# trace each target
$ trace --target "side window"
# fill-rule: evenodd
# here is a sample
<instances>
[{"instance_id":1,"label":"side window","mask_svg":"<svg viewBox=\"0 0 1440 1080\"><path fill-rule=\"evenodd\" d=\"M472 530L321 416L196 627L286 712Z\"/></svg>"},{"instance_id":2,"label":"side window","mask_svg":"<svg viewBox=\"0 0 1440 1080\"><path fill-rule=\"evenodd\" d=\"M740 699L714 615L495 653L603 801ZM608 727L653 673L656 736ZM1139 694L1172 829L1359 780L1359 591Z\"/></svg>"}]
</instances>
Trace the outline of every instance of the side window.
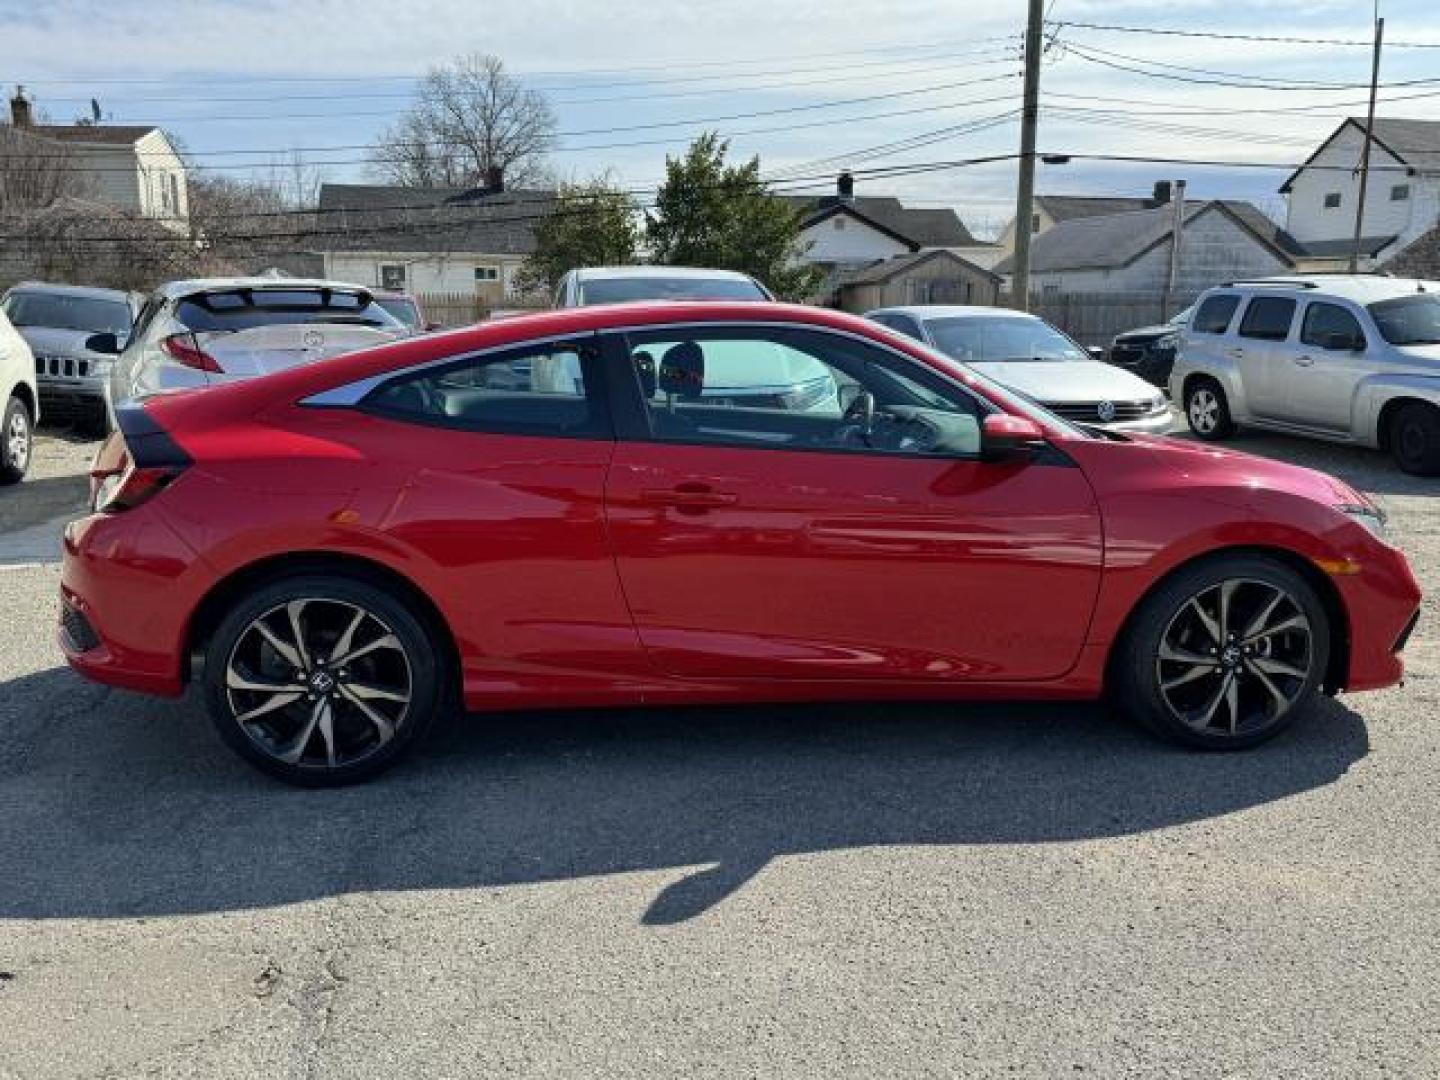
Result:
<instances>
[{"instance_id":1,"label":"side window","mask_svg":"<svg viewBox=\"0 0 1440 1080\"><path fill-rule=\"evenodd\" d=\"M1327 349L1351 350L1365 348L1365 337L1359 322L1349 310L1334 304L1313 301L1307 307L1302 326L1301 341L1305 344Z\"/></svg>"},{"instance_id":2,"label":"side window","mask_svg":"<svg viewBox=\"0 0 1440 1080\"><path fill-rule=\"evenodd\" d=\"M128 341L137 341L141 339L164 305L164 301L159 295L150 297L146 300L136 318L135 324L129 336Z\"/></svg>"},{"instance_id":3,"label":"side window","mask_svg":"<svg viewBox=\"0 0 1440 1080\"><path fill-rule=\"evenodd\" d=\"M594 366L589 349L567 344L554 344L468 358L390 379L364 398L362 408L396 419L489 433L571 437L609 437L608 423L589 371Z\"/></svg>"},{"instance_id":4,"label":"side window","mask_svg":"<svg viewBox=\"0 0 1440 1080\"><path fill-rule=\"evenodd\" d=\"M678 330L673 328L633 334L628 338L631 362L644 402L650 436L656 440L759 448L961 457L978 455L981 406L971 395L918 365L878 348L844 336L817 331L728 327Z\"/></svg>"},{"instance_id":5,"label":"side window","mask_svg":"<svg viewBox=\"0 0 1440 1080\"><path fill-rule=\"evenodd\" d=\"M1240 336L1259 340L1282 341L1287 338L1296 308L1296 301L1287 297L1253 297L1247 307L1238 332Z\"/></svg>"},{"instance_id":6,"label":"side window","mask_svg":"<svg viewBox=\"0 0 1440 1080\"><path fill-rule=\"evenodd\" d=\"M1222 294L1209 297L1199 307L1190 323L1189 330L1196 333L1223 334L1228 328L1239 304L1240 296L1233 294Z\"/></svg>"},{"instance_id":7,"label":"side window","mask_svg":"<svg viewBox=\"0 0 1440 1080\"><path fill-rule=\"evenodd\" d=\"M924 333L919 323L915 318L905 315L896 315L894 325L897 330L914 339L924 341Z\"/></svg>"}]
</instances>

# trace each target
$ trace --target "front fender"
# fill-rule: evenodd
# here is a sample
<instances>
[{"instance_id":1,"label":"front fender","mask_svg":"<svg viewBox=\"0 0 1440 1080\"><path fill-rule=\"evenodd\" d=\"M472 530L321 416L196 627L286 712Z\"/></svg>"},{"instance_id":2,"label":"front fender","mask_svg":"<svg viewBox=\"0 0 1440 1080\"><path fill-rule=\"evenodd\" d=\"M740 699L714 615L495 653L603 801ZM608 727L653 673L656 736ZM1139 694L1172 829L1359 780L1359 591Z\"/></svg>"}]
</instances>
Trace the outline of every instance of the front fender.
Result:
<instances>
[{"instance_id":1,"label":"front fender","mask_svg":"<svg viewBox=\"0 0 1440 1080\"><path fill-rule=\"evenodd\" d=\"M1379 445L1379 421L1387 405L1398 400L1418 400L1440 407L1440 377L1420 374L1380 372L1363 377L1357 387L1352 410L1353 436L1370 447Z\"/></svg>"}]
</instances>

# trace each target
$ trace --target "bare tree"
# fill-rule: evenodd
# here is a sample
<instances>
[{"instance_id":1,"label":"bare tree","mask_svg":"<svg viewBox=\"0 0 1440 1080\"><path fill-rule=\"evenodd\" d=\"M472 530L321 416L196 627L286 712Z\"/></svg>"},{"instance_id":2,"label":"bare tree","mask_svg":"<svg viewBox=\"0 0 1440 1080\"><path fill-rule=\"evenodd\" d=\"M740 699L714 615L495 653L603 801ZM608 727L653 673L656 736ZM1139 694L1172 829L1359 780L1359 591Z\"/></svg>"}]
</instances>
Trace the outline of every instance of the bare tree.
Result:
<instances>
[{"instance_id":1,"label":"bare tree","mask_svg":"<svg viewBox=\"0 0 1440 1080\"><path fill-rule=\"evenodd\" d=\"M381 139L374 151L374 171L393 182L405 186L477 186L486 183L492 169L499 169L507 185L521 188L548 179L545 157L555 135L556 119L545 97L507 73L500 58L480 53L458 58L451 66L432 68L422 82L413 105Z\"/></svg>"},{"instance_id":2,"label":"bare tree","mask_svg":"<svg viewBox=\"0 0 1440 1080\"><path fill-rule=\"evenodd\" d=\"M77 169L74 151L65 143L43 139L16 127L0 125L0 211L10 213L47 207L64 198L83 198L91 194L91 185L86 175Z\"/></svg>"}]
</instances>

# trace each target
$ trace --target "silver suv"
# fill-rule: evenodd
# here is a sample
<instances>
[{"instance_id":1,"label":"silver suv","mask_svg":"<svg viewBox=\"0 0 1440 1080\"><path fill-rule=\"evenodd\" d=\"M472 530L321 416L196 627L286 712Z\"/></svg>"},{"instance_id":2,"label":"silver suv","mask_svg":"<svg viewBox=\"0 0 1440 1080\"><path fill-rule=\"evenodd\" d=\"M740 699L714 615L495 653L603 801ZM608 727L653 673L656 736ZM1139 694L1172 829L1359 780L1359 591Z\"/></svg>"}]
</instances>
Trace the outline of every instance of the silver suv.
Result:
<instances>
[{"instance_id":1,"label":"silver suv","mask_svg":"<svg viewBox=\"0 0 1440 1080\"><path fill-rule=\"evenodd\" d=\"M1222 440L1244 425L1389 450L1402 470L1419 475L1440 475L1440 282L1361 275L1318 275L1235 282L1205 292L1181 338L1170 382L1171 398L1181 404L1192 431L1204 440Z\"/></svg>"}]
</instances>

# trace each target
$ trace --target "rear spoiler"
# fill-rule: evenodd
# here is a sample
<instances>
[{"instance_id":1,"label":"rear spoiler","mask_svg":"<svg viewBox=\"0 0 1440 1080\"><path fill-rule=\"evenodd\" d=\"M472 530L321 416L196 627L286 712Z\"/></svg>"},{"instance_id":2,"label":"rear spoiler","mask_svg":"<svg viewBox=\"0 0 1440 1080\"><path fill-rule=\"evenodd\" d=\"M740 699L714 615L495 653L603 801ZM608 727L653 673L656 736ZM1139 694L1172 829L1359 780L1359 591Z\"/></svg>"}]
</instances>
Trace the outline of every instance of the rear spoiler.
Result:
<instances>
[{"instance_id":1,"label":"rear spoiler","mask_svg":"<svg viewBox=\"0 0 1440 1080\"><path fill-rule=\"evenodd\" d=\"M366 307L375 301L373 295L368 288L360 286L318 286L278 281L274 284L246 285L224 288L209 288L186 294L178 299L196 303L210 310L216 310L208 301L209 297L223 295L239 295L247 298L253 307L253 294L271 292L315 292L321 295L324 306L329 307L332 294L356 297L361 307Z\"/></svg>"},{"instance_id":2,"label":"rear spoiler","mask_svg":"<svg viewBox=\"0 0 1440 1080\"><path fill-rule=\"evenodd\" d=\"M145 408L143 402L131 401L123 404L115 410L116 425L123 438L129 458L138 468L162 467L185 467L192 463L192 459Z\"/></svg>"}]
</instances>

